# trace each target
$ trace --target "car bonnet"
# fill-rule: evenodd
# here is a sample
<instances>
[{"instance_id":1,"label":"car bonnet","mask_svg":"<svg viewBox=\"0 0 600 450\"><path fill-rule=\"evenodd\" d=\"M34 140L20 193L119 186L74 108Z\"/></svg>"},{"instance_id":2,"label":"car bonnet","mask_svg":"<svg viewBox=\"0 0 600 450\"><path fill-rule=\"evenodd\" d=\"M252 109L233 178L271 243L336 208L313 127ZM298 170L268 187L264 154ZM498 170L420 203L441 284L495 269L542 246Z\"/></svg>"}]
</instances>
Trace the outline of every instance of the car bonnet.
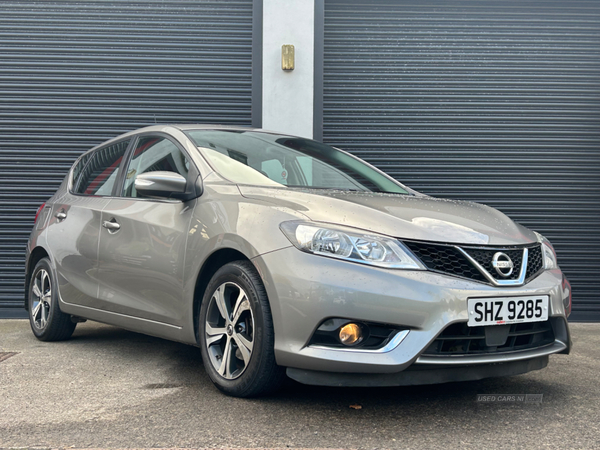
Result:
<instances>
[{"instance_id":1,"label":"car bonnet","mask_svg":"<svg viewBox=\"0 0 600 450\"><path fill-rule=\"evenodd\" d=\"M499 211L488 206L472 202L443 199L433 197L365 192L354 192L334 190L272 188L240 185L239 189L244 197L262 200L299 211L314 221L347 226L404 239L452 243L461 244L506 246L527 244L536 242L537 238L534 232L516 223Z\"/></svg>"}]
</instances>

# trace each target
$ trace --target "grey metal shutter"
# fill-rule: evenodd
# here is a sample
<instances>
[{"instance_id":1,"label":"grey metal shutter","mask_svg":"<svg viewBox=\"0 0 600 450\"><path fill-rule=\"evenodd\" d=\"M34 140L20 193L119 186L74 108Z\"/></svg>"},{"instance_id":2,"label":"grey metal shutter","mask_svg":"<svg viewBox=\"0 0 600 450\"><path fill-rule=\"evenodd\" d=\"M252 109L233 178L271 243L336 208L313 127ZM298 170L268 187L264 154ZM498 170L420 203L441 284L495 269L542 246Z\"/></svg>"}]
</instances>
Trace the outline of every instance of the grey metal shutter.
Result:
<instances>
[{"instance_id":1,"label":"grey metal shutter","mask_svg":"<svg viewBox=\"0 0 600 450\"><path fill-rule=\"evenodd\" d=\"M89 148L123 132L154 123L208 123L251 125L252 0L218 1L193 0L181 1L156 0L134 1L4 1L0 2L0 317L23 313L24 258L25 246L37 207L53 194L76 157Z\"/></svg>"},{"instance_id":2,"label":"grey metal shutter","mask_svg":"<svg viewBox=\"0 0 600 450\"><path fill-rule=\"evenodd\" d=\"M572 282L574 297L574 319L600 320L600 231L600 1L452 1L434 2L325 0L324 31L323 140L359 155L415 189L434 196L466 199L486 203L503 211L517 221L546 235L555 245L561 266Z\"/></svg>"}]
</instances>

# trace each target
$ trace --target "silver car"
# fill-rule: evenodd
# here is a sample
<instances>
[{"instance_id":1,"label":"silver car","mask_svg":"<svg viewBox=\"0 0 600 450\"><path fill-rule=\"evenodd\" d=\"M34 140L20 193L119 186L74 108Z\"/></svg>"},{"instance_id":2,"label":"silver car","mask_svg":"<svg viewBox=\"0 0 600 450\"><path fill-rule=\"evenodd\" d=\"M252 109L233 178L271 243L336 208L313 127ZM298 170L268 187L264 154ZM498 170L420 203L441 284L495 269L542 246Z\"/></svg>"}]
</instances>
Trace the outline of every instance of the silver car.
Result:
<instances>
[{"instance_id":1,"label":"silver car","mask_svg":"<svg viewBox=\"0 0 600 450\"><path fill-rule=\"evenodd\" d=\"M497 210L481 204L435 198L418 193L352 155L316 141L254 129L197 125L167 126L159 125L124 134L88 151L77 160L55 195L40 207L27 249L27 304L33 334L43 342L70 338L77 323L88 319L200 347L206 371L219 389L232 396L249 397L274 391L287 376L304 384L336 386L392 386L475 380L487 377L521 374L546 367L550 353L568 353L571 345L567 319L571 309L571 286L557 265L554 249L545 237L516 223Z\"/></svg>"}]
</instances>

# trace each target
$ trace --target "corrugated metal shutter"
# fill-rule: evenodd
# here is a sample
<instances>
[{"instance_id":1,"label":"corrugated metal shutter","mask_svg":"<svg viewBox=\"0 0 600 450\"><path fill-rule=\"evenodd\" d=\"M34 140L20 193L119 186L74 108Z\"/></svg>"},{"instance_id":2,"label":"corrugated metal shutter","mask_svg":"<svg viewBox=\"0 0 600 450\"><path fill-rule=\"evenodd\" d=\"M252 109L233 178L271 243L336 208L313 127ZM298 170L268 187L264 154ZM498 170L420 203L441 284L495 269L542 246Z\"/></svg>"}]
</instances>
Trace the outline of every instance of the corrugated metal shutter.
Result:
<instances>
[{"instance_id":1,"label":"corrugated metal shutter","mask_svg":"<svg viewBox=\"0 0 600 450\"><path fill-rule=\"evenodd\" d=\"M454 1L434 2L325 0L324 77L324 140L365 158L415 189L434 196L468 199L493 205L521 223L546 235L556 246L561 266L572 281L574 296L574 318L600 320L600 278L596 272L600 266L600 12L599 1Z\"/></svg>"},{"instance_id":2,"label":"corrugated metal shutter","mask_svg":"<svg viewBox=\"0 0 600 450\"><path fill-rule=\"evenodd\" d=\"M150 0L142 1L64 1L1 1L0 6L0 220L0 316L7 316L23 305L24 265L25 243L32 226L36 208L55 192L74 159L85 150L123 132L154 123L214 123L251 125L252 0L218 1L191 0L187 1Z\"/></svg>"}]
</instances>

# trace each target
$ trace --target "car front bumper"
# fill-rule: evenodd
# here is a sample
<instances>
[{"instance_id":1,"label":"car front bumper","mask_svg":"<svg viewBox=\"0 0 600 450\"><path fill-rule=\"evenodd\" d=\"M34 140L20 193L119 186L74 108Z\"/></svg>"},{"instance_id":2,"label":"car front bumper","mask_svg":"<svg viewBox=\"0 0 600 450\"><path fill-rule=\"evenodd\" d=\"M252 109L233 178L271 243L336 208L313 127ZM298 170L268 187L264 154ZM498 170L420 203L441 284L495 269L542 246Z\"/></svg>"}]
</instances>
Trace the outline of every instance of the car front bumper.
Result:
<instances>
[{"instance_id":1,"label":"car front bumper","mask_svg":"<svg viewBox=\"0 0 600 450\"><path fill-rule=\"evenodd\" d=\"M490 364L466 365L459 365L448 367L444 367L415 364L400 372L375 374L371 373L342 373L306 370L307 369L287 368L287 376L303 384L338 387L381 387L423 385L450 382L473 381L491 377L510 376L522 374L535 370L539 370L546 367L548 363L548 356L540 356L531 359Z\"/></svg>"},{"instance_id":2,"label":"car front bumper","mask_svg":"<svg viewBox=\"0 0 600 450\"><path fill-rule=\"evenodd\" d=\"M262 277L270 300L275 330L275 354L278 364L289 368L291 378L308 380L307 376L301 377L300 373L311 374L312 384L320 378L314 374L321 372L344 374L396 374L410 368L414 370L449 370L453 372L460 368L480 366L479 374L488 373L484 367L496 367L496 372L522 373L539 367L550 353L568 353L571 345L563 302L562 273L559 269L544 272L524 286L501 288L427 271L389 270L303 253L292 246L256 257L253 261ZM549 317L554 329L555 343L540 348L518 352L444 357L422 355L434 339L450 324L468 321L467 299L473 297L527 296L525 295L548 295L550 299ZM316 329L327 318L341 318L392 325L410 330L397 345L385 351L328 348L307 345ZM475 379L484 377L473 373Z\"/></svg>"}]
</instances>

